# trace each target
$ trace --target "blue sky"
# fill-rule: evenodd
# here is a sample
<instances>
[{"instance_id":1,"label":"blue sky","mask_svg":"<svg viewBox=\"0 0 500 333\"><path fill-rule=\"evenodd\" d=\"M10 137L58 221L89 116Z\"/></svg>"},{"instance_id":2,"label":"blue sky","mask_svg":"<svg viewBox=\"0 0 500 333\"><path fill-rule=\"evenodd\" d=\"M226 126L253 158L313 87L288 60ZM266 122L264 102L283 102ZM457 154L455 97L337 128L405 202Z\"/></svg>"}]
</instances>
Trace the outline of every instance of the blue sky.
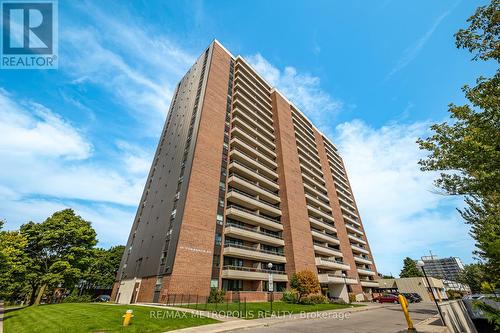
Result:
<instances>
[{"instance_id":1,"label":"blue sky","mask_svg":"<svg viewBox=\"0 0 500 333\"><path fill-rule=\"evenodd\" d=\"M494 64L472 62L470 53L455 48L453 35L483 1L327 1L255 1L251 3L242 1L113 1L59 1L59 70L0 70L0 148L2 159L0 170L0 217L7 219L7 228L14 229L28 220L41 221L55 210L70 206L92 222L103 247L125 243L175 84L209 43L216 37L233 53L245 56L263 76L285 93L340 147L344 157L378 269L383 272L398 274L404 256L416 258L431 251L441 256L460 256L466 263L472 260L473 243L455 208L462 204L460 198L450 198L437 193L432 184L435 175L419 172L416 162L425 155L416 148L415 138L427 135L429 124L447 119L447 104L464 102L460 87L494 71Z\"/></svg>"}]
</instances>

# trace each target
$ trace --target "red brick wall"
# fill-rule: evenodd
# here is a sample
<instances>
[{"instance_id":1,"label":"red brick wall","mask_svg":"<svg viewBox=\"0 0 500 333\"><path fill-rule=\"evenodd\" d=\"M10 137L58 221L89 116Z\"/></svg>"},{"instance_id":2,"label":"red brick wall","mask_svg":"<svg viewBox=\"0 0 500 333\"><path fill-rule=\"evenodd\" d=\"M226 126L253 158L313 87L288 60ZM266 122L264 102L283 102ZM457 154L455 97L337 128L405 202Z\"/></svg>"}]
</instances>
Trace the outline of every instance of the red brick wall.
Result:
<instances>
[{"instance_id":1,"label":"red brick wall","mask_svg":"<svg viewBox=\"0 0 500 333\"><path fill-rule=\"evenodd\" d=\"M224 128L230 57L221 47L214 43L211 61L208 71L208 80L202 107L201 117L194 156L183 219L177 247L176 257L171 276L165 279L164 285L166 289L162 294L171 293L209 295L216 221L216 214L218 202L219 185Z\"/></svg>"},{"instance_id":2,"label":"red brick wall","mask_svg":"<svg viewBox=\"0 0 500 333\"><path fill-rule=\"evenodd\" d=\"M280 191L282 216L281 220L284 228L283 235L286 244L285 253L287 261L286 266L286 270L290 280L293 272L305 270L310 270L317 273L311 232L308 216L301 172L295 138L295 134L291 114L290 104L279 94L274 91L271 96L272 100L273 118L276 140L276 146L278 157L278 171Z\"/></svg>"},{"instance_id":3,"label":"red brick wall","mask_svg":"<svg viewBox=\"0 0 500 333\"><path fill-rule=\"evenodd\" d=\"M146 277L141 279L141 282L136 302L151 302L153 301L154 289L156 282L157 276L152 276L154 277Z\"/></svg>"},{"instance_id":4,"label":"red brick wall","mask_svg":"<svg viewBox=\"0 0 500 333\"><path fill-rule=\"evenodd\" d=\"M111 296L111 301L115 302L116 300L118 290L120 283L119 281L115 281L113 284Z\"/></svg>"}]
</instances>

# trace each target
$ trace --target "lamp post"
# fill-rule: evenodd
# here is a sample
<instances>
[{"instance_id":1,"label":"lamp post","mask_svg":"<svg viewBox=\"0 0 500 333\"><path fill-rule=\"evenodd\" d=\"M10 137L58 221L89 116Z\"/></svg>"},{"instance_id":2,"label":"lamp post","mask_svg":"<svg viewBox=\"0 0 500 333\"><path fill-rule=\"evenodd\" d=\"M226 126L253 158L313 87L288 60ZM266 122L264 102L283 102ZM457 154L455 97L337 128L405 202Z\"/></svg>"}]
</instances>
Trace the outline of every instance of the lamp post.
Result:
<instances>
[{"instance_id":1,"label":"lamp post","mask_svg":"<svg viewBox=\"0 0 500 333\"><path fill-rule=\"evenodd\" d=\"M421 268L427 283L427 284L431 291L432 297L434 301L441 319L443 326L446 326L443 315L439 306L436 298L434 295L434 291L430 283L427 275L425 271L424 265L425 265L423 261L419 260L417 263L417 265Z\"/></svg>"},{"instance_id":2,"label":"lamp post","mask_svg":"<svg viewBox=\"0 0 500 333\"><path fill-rule=\"evenodd\" d=\"M269 262L267 266L269 270L268 283L268 289L270 293L271 291L271 298L270 302L271 314L273 310L273 289L274 291L273 284L273 279L272 272L273 264Z\"/></svg>"},{"instance_id":3,"label":"lamp post","mask_svg":"<svg viewBox=\"0 0 500 333\"><path fill-rule=\"evenodd\" d=\"M346 278L346 274L344 273L342 273L342 277L344 281L345 289L346 287L346 292L348 296L348 301L350 304L350 299L347 286Z\"/></svg>"}]
</instances>

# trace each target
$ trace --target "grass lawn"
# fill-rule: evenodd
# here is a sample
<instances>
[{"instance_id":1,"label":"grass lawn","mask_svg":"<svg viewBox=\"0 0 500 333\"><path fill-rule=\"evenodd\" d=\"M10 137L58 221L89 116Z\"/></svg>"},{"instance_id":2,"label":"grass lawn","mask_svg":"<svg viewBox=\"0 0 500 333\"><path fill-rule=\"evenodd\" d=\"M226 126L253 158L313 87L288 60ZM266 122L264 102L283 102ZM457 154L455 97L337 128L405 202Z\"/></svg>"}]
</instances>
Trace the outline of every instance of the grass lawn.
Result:
<instances>
[{"instance_id":1,"label":"grass lawn","mask_svg":"<svg viewBox=\"0 0 500 333\"><path fill-rule=\"evenodd\" d=\"M218 322L213 319L188 315L183 318L181 312L163 310L159 308L136 306L109 305L94 303L64 303L60 304L34 306L8 311L4 314L4 333L59 333L119 332L159 332L214 323ZM132 309L134 316L131 321L131 325L127 327L122 327L123 315L127 309ZM155 311L153 319L150 311Z\"/></svg>"},{"instance_id":2,"label":"grass lawn","mask_svg":"<svg viewBox=\"0 0 500 333\"><path fill-rule=\"evenodd\" d=\"M246 316L245 313L245 307L244 303L228 303L230 304L222 303L216 304L212 303L195 305L195 304L184 305L181 307L186 307L194 309L212 311L222 314L226 314L230 316L235 316L247 319L254 319L266 317L274 315L286 315L291 314L341 309L345 308L361 306L362 305L324 304L316 304L312 305L294 304L285 303L280 301L274 301L272 311L271 313L270 302L258 302L246 303Z\"/></svg>"}]
</instances>

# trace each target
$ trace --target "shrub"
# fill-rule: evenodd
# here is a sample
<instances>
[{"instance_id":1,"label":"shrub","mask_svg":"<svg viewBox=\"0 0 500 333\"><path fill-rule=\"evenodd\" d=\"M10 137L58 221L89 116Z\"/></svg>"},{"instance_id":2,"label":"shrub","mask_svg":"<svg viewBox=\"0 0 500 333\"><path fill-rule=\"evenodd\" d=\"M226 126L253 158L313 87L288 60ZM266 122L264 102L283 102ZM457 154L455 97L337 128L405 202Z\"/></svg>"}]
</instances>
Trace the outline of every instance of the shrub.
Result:
<instances>
[{"instance_id":1,"label":"shrub","mask_svg":"<svg viewBox=\"0 0 500 333\"><path fill-rule=\"evenodd\" d=\"M356 302L356 295L352 294L349 294L349 303Z\"/></svg>"},{"instance_id":2,"label":"shrub","mask_svg":"<svg viewBox=\"0 0 500 333\"><path fill-rule=\"evenodd\" d=\"M342 299L340 298L337 299L334 299L330 300L330 303L335 304L343 304L343 305L347 303Z\"/></svg>"},{"instance_id":3,"label":"shrub","mask_svg":"<svg viewBox=\"0 0 500 333\"><path fill-rule=\"evenodd\" d=\"M291 279L290 284L293 289L297 291L298 295L298 302L301 302L302 297L312 294L319 293L320 291L320 285L316 274L311 271L306 270L294 273Z\"/></svg>"},{"instance_id":4,"label":"shrub","mask_svg":"<svg viewBox=\"0 0 500 333\"><path fill-rule=\"evenodd\" d=\"M285 290L282 295L282 299L281 300L286 303L297 303L298 298L297 293L296 291L292 290Z\"/></svg>"},{"instance_id":5,"label":"shrub","mask_svg":"<svg viewBox=\"0 0 500 333\"><path fill-rule=\"evenodd\" d=\"M225 292L224 290L219 290L216 288L211 288L210 294L208 298L208 303L222 303L224 302Z\"/></svg>"},{"instance_id":6,"label":"shrub","mask_svg":"<svg viewBox=\"0 0 500 333\"><path fill-rule=\"evenodd\" d=\"M88 303L92 302L92 297L89 295L85 295L79 296L72 295L65 297L62 302L65 303Z\"/></svg>"},{"instance_id":7,"label":"shrub","mask_svg":"<svg viewBox=\"0 0 500 333\"><path fill-rule=\"evenodd\" d=\"M305 297L303 297L300 303L302 304L306 304L310 305L315 304L324 304L328 303L328 299L323 295L322 295L316 294L318 295L312 295Z\"/></svg>"}]
</instances>

